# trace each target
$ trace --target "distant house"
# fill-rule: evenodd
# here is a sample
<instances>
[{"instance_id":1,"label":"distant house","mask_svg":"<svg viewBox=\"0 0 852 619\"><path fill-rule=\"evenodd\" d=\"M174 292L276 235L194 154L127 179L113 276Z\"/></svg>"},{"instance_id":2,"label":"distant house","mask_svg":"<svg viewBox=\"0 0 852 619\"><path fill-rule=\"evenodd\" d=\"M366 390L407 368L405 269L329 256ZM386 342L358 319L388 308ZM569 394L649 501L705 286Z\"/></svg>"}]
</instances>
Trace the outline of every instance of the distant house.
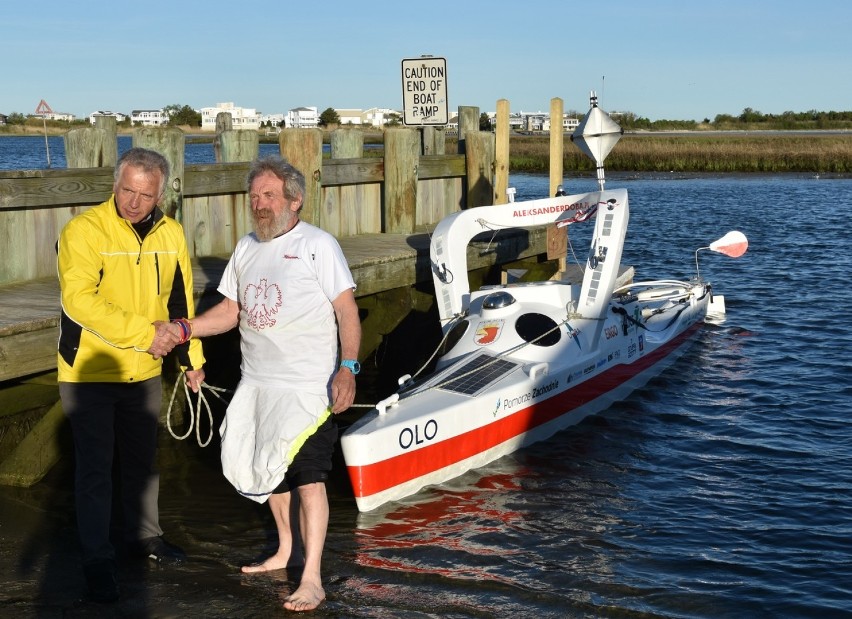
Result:
<instances>
[{"instance_id":1,"label":"distant house","mask_svg":"<svg viewBox=\"0 0 852 619\"><path fill-rule=\"evenodd\" d=\"M386 108L370 108L364 112L364 124L371 125L375 127L381 127L385 125L393 118L401 119L403 115L401 112Z\"/></svg>"},{"instance_id":2,"label":"distant house","mask_svg":"<svg viewBox=\"0 0 852 619\"><path fill-rule=\"evenodd\" d=\"M543 131L544 121L550 119L548 115L541 112L529 113L524 116L524 129L527 131Z\"/></svg>"},{"instance_id":3,"label":"distant house","mask_svg":"<svg viewBox=\"0 0 852 619\"><path fill-rule=\"evenodd\" d=\"M219 113L230 113L233 129L248 129L259 130L261 123L262 115L253 108L244 108L236 106L233 102L218 103L213 107L205 107L201 109L202 123L201 128L205 131L216 131L216 119Z\"/></svg>"},{"instance_id":4,"label":"distant house","mask_svg":"<svg viewBox=\"0 0 852 619\"><path fill-rule=\"evenodd\" d=\"M46 118L46 120L63 121L71 122L76 120L76 115L68 113L56 112L51 111L50 113L42 114L37 114L34 116Z\"/></svg>"},{"instance_id":5,"label":"distant house","mask_svg":"<svg viewBox=\"0 0 852 619\"><path fill-rule=\"evenodd\" d=\"M266 114L261 117L260 121L262 126L268 124L273 127L280 127L285 120L285 116L281 112L276 114Z\"/></svg>"},{"instance_id":6,"label":"distant house","mask_svg":"<svg viewBox=\"0 0 852 619\"><path fill-rule=\"evenodd\" d=\"M291 128L316 128L319 124L319 116L317 107L300 107L289 110L287 117L287 126Z\"/></svg>"},{"instance_id":7,"label":"distant house","mask_svg":"<svg viewBox=\"0 0 852 619\"><path fill-rule=\"evenodd\" d=\"M7 123L8 116L4 114L0 114L0 125L6 125Z\"/></svg>"},{"instance_id":8,"label":"distant house","mask_svg":"<svg viewBox=\"0 0 852 619\"><path fill-rule=\"evenodd\" d=\"M131 121L133 125L140 124L143 126L157 126L166 125L169 119L168 115L162 110L133 110L131 113Z\"/></svg>"},{"instance_id":9,"label":"distant house","mask_svg":"<svg viewBox=\"0 0 852 619\"><path fill-rule=\"evenodd\" d=\"M92 125L94 125L97 117L106 117L110 116L115 117L117 123L123 122L127 119L127 115L121 113L109 111L99 111L92 112L89 116L89 120Z\"/></svg>"},{"instance_id":10,"label":"distant house","mask_svg":"<svg viewBox=\"0 0 852 619\"><path fill-rule=\"evenodd\" d=\"M334 108L335 111L340 119L340 125L361 125L363 112L361 109L356 109Z\"/></svg>"},{"instance_id":11,"label":"distant house","mask_svg":"<svg viewBox=\"0 0 852 619\"><path fill-rule=\"evenodd\" d=\"M563 115L562 124L562 129L563 133L572 133L579 125L579 119L565 115ZM544 121L542 125L542 131L549 132L551 131L551 123L549 115Z\"/></svg>"},{"instance_id":12,"label":"distant house","mask_svg":"<svg viewBox=\"0 0 852 619\"><path fill-rule=\"evenodd\" d=\"M335 108L335 112L339 115L341 125L357 125L379 127L386 125L393 117L398 119L402 117L402 113L398 111L386 108L371 108L366 110L356 109L339 109Z\"/></svg>"},{"instance_id":13,"label":"distant house","mask_svg":"<svg viewBox=\"0 0 852 619\"><path fill-rule=\"evenodd\" d=\"M569 117L565 116L563 119L563 131L568 132L572 132L578 127L580 122L577 118L573 117Z\"/></svg>"},{"instance_id":14,"label":"distant house","mask_svg":"<svg viewBox=\"0 0 852 619\"><path fill-rule=\"evenodd\" d=\"M519 131L523 130L524 124L522 113L518 112L519 113L510 113L509 118L509 127L510 131Z\"/></svg>"}]
</instances>

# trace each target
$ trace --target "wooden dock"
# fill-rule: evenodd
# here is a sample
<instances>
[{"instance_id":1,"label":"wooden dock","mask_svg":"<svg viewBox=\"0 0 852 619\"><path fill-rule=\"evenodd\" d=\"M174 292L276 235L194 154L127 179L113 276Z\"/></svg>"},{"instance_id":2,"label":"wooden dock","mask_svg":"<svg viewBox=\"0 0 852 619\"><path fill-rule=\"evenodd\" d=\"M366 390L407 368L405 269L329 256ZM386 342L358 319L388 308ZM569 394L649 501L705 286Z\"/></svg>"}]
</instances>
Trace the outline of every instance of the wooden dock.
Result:
<instances>
[{"instance_id":1,"label":"wooden dock","mask_svg":"<svg viewBox=\"0 0 852 619\"><path fill-rule=\"evenodd\" d=\"M58 278L52 277L0 286L0 382L55 369L60 307ZM429 235L424 233L411 235L397 234L374 234L342 238L340 243L351 269L357 286L356 297L363 298L390 290L404 288L432 280L429 256ZM500 237L500 252L484 251L484 243L471 245L468 252L469 265L471 269L493 266L533 257L545 252L546 234L542 231L506 234ZM215 302L217 287L228 255L197 258L193 261L195 295L200 310Z\"/></svg>"},{"instance_id":2,"label":"wooden dock","mask_svg":"<svg viewBox=\"0 0 852 619\"><path fill-rule=\"evenodd\" d=\"M364 157L361 133L345 128L331 132L331 159L323 155L323 135L319 129L284 129L279 136L279 153L305 174L307 185L301 218L333 234L339 241L355 279L363 333L359 358L364 358L394 336L394 331L413 311L427 311L435 298L422 290L433 288L428 231L450 213L476 206L505 203L508 183L509 101L499 100L496 131L479 131L479 108L459 107L458 153L445 153L444 133L436 128L388 128L384 133L384 157ZM64 455L57 435L65 422L56 387L55 372L60 310L55 244L62 227L74 216L110 197L116 160L116 126L105 117L92 128L72 129L65 137L67 170L0 171L0 318L0 417L6 425L0 428L0 484L33 485ZM218 301L218 281L237 240L253 228L244 182L251 161L259 155L256 132L234 131L225 121L215 140L216 164L185 165L183 132L172 128L139 128L133 131L133 145L158 150L171 162L171 173L162 209L182 223L193 264L195 295L199 312ZM540 262L547 256L565 256L565 242L551 230L506 231L468 247L468 267L472 270L494 267L499 271ZM551 145L551 194L562 179L561 132ZM51 406L33 426L26 408ZM10 434L26 434L16 445L10 445ZM552 106L561 115L561 100L552 100Z\"/></svg>"}]
</instances>

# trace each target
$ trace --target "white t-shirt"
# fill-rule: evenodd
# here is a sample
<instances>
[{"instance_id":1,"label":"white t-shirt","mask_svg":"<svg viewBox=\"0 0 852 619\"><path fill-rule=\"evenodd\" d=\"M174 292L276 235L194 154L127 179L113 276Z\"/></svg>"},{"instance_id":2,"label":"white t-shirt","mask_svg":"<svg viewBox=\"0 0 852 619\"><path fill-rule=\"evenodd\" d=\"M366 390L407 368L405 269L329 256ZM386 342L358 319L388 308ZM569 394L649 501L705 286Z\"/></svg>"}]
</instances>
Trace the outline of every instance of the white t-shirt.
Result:
<instances>
[{"instance_id":1,"label":"white t-shirt","mask_svg":"<svg viewBox=\"0 0 852 619\"><path fill-rule=\"evenodd\" d=\"M238 303L242 358L242 380L256 384L298 389L319 394L327 394L331 379L336 369L338 342L337 326L332 301L347 289L355 289L355 284L340 246L332 235L301 220L295 227L283 235L263 243L252 233L240 239L226 267L218 289L222 294Z\"/></svg>"}]
</instances>

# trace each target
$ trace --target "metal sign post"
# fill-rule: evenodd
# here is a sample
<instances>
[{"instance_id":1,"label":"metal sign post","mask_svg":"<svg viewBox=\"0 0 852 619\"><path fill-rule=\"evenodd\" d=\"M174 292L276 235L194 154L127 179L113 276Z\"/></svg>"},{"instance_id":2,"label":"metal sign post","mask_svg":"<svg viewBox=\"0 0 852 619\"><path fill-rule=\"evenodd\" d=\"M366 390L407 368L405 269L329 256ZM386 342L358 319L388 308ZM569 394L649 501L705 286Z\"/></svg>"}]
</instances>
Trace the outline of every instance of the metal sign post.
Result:
<instances>
[{"instance_id":1,"label":"metal sign post","mask_svg":"<svg viewBox=\"0 0 852 619\"><path fill-rule=\"evenodd\" d=\"M420 58L402 59L402 77L404 124L418 126L445 125L449 122L448 108L446 59L432 56L421 56Z\"/></svg>"},{"instance_id":2,"label":"metal sign post","mask_svg":"<svg viewBox=\"0 0 852 619\"><path fill-rule=\"evenodd\" d=\"M43 122L47 160L47 168L51 167L48 138L46 126L46 116L49 114L53 114L53 111L43 98L35 110L35 115L41 115Z\"/></svg>"}]
</instances>

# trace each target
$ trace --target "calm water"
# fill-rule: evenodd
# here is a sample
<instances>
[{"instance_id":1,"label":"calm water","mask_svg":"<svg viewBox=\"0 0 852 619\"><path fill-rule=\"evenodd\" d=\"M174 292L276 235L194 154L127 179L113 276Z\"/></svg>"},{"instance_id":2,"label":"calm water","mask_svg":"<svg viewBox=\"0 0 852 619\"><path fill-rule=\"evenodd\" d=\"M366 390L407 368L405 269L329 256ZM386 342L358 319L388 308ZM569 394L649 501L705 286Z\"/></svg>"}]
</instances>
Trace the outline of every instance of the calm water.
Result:
<instances>
[{"instance_id":1,"label":"calm water","mask_svg":"<svg viewBox=\"0 0 852 619\"><path fill-rule=\"evenodd\" d=\"M842 310L850 271L852 180L788 177L612 178L607 186L629 188L632 220L623 262L637 266L639 278L692 276L695 249L736 228L750 239L750 251L739 261L701 251L700 271L727 300L728 316L722 324L707 325L677 366L606 412L552 438L445 485L365 515L358 513L340 465L330 486L331 518L323 565L328 600L314 616L390 618L403 617L852 617L852 364L845 355L852 343ZM169 538L185 547L193 559L178 569L121 568L127 596L117 610L131 616L255 617L282 614L279 597L293 584L286 576L242 578L237 566L254 559L275 536L268 510L236 496L219 474L217 442L203 450L190 441L177 443L164 432L161 520ZM103 616L107 611L80 601L68 467L64 464L33 489L0 488L0 573L6 583L0 594L0 613L15 616ZM514 175L519 199L545 195L546 177ZM592 190L594 183L566 181L570 192Z\"/></svg>"},{"instance_id":2,"label":"calm water","mask_svg":"<svg viewBox=\"0 0 852 619\"><path fill-rule=\"evenodd\" d=\"M5 170L29 169L66 168L64 140L61 136L49 137L46 146L44 136L33 136L0 136L0 171ZM185 163L192 164L211 163L215 162L212 143L187 143L185 147ZM132 147L132 138L128 134L117 137L118 151L119 155ZM278 144L259 144L260 155L278 154ZM48 153L50 162L48 167Z\"/></svg>"}]
</instances>

